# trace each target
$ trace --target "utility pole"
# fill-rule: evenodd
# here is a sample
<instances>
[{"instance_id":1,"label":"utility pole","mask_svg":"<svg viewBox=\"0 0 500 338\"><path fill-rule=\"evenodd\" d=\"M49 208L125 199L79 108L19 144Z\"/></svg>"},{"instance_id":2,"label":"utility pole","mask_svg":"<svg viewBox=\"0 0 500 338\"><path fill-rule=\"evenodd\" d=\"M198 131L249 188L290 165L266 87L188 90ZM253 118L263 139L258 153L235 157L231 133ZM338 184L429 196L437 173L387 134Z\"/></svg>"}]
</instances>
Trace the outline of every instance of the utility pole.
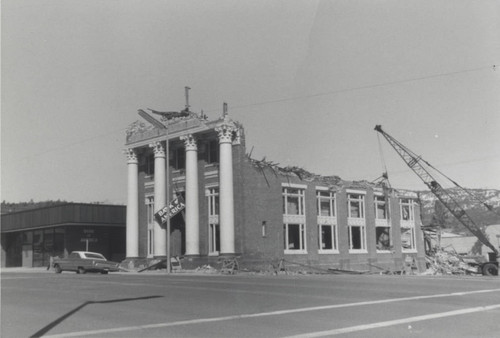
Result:
<instances>
[{"instance_id":1,"label":"utility pole","mask_svg":"<svg viewBox=\"0 0 500 338\"><path fill-rule=\"evenodd\" d=\"M169 141L168 126L166 129L166 190L167 198L166 200L168 213L166 225L167 246L166 250L167 252L167 256L166 273L169 274L171 273L171 265L170 242L170 201L171 197L170 192L170 178L169 145Z\"/></svg>"}]
</instances>

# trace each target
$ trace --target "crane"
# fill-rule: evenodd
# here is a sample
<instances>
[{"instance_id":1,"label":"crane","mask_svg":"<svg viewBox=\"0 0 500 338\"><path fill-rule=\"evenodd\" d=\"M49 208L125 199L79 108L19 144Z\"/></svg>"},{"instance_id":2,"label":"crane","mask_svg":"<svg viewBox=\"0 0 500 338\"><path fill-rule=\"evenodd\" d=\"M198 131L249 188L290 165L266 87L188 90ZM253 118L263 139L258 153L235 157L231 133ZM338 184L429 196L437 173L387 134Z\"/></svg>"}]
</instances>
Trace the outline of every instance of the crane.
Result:
<instances>
[{"instance_id":1,"label":"crane","mask_svg":"<svg viewBox=\"0 0 500 338\"><path fill-rule=\"evenodd\" d=\"M472 219L469 215L459 203L453 193L449 190L444 188L432 174L430 169L434 167L401 143L383 130L381 125L376 125L375 130L384 136L384 137L408 166L425 184L437 198L461 224L465 226L471 233L477 237L479 241L491 249L498 258L500 251L491 243L488 238L482 230ZM490 263L485 264L486 269L492 269L493 274L498 274L498 262ZM456 186L465 191L466 190L454 182ZM491 207L485 204L490 211Z\"/></svg>"}]
</instances>

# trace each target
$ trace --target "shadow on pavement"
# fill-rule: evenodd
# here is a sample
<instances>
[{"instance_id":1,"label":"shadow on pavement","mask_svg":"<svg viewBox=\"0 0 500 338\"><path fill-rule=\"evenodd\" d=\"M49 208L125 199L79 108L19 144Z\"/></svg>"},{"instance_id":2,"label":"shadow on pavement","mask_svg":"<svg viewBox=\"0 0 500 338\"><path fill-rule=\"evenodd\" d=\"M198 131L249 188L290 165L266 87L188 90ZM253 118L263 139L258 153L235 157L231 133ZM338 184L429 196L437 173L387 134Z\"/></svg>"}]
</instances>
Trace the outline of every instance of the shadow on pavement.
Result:
<instances>
[{"instance_id":1,"label":"shadow on pavement","mask_svg":"<svg viewBox=\"0 0 500 338\"><path fill-rule=\"evenodd\" d=\"M92 304L101 304L114 303L131 301L160 298L164 296L147 296L145 297L129 298L109 300L99 301L88 301L79 306L67 313L60 317L43 328L35 333L29 338L41 337L66 319L86 306Z\"/></svg>"}]
</instances>

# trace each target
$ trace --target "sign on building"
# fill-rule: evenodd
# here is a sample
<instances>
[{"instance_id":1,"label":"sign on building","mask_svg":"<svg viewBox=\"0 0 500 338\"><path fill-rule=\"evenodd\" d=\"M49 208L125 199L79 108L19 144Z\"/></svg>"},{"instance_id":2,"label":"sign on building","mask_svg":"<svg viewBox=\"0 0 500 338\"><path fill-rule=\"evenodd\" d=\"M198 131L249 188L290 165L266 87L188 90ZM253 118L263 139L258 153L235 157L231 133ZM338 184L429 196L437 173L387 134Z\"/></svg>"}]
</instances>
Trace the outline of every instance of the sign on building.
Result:
<instances>
[{"instance_id":1,"label":"sign on building","mask_svg":"<svg viewBox=\"0 0 500 338\"><path fill-rule=\"evenodd\" d=\"M166 223L168 218L171 218L177 214L185 208L184 200L183 200L182 196L179 196L172 201L171 201L170 205L164 207L158 211L155 215L156 220L162 225Z\"/></svg>"}]
</instances>

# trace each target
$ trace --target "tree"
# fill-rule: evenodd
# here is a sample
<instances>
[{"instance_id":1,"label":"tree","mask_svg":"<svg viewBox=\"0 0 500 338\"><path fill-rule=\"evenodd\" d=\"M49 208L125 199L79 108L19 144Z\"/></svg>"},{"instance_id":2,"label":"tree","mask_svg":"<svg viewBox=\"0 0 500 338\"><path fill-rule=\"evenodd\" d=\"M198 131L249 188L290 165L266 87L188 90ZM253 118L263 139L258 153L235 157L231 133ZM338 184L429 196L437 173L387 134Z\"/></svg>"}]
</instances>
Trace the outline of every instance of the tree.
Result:
<instances>
[{"instance_id":1,"label":"tree","mask_svg":"<svg viewBox=\"0 0 500 338\"><path fill-rule=\"evenodd\" d=\"M430 225L438 227L444 229L444 228L448 228L450 227L449 216L450 216L448 211L444 205L438 200L436 198L434 205L434 212L433 212Z\"/></svg>"}]
</instances>

